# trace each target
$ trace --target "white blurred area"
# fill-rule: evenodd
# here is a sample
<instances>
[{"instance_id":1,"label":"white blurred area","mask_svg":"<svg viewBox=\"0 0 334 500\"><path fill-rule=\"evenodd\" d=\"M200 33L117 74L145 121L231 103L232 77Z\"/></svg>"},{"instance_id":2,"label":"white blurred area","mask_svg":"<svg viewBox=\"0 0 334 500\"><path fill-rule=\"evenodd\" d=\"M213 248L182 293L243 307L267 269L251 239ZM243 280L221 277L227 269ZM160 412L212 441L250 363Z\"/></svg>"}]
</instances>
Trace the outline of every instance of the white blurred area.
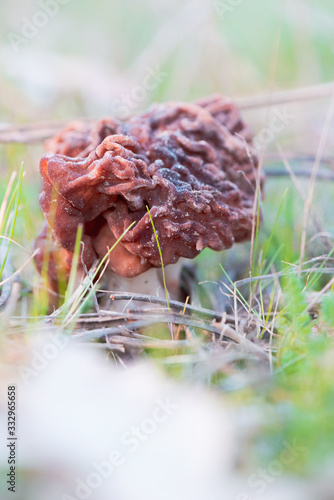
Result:
<instances>
[{"instance_id":1,"label":"white blurred area","mask_svg":"<svg viewBox=\"0 0 334 500\"><path fill-rule=\"evenodd\" d=\"M7 340L1 341L0 386L0 415L1 435L6 439L7 419L7 385L17 384L18 476L16 494L7 491L6 476L8 470L6 446L0 446L1 500L220 500L330 500L334 498L332 468L314 480L296 480L290 476L288 468L259 494L249 483L250 471L238 470L238 461L247 447L247 433L262 420L247 413L243 420L227 405L227 397L215 390L169 379L150 360L124 366L114 364L107 356L105 347L97 344L84 347L72 341L45 363L35 357L54 342L45 330L42 335L27 336L24 346L21 338L8 349ZM306 36L320 36L313 24L315 10L310 3L293 0L277 3L267 11L266 6L275 3L261 0L240 2L250 23L242 33L233 32L233 18L219 19L210 0L125 0L121 2L69 0L30 41L15 52L8 37L10 33L21 34L24 19L31 20L41 8L39 1L3 0L0 6L0 125L47 120L71 120L78 117L114 115L114 103L142 83L148 68L160 68L168 76L134 103L132 112L139 112L156 100L190 100L218 91L232 97L269 92L283 84L283 76L278 84L273 78L279 14L286 8L289 31L295 39L296 51L293 55L300 65L300 74L293 83L293 87L310 85L320 80L316 53L305 49ZM288 136L294 129L293 148L297 151L315 150L327 102L310 107L303 104L288 110L298 116L284 132ZM96 464L106 473L112 452L119 452L121 457L109 477L98 479ZM267 111L256 111L248 119L255 130L260 130L268 119ZM36 158L26 161L27 174L36 174L41 153L37 150ZM329 33L333 33L333 21L326 15L321 25ZM237 8L233 14L244 27L241 13ZM88 477L97 482L97 487L86 486ZM239 40L250 29L249 42ZM4 160L0 165L0 171L7 168Z\"/></svg>"},{"instance_id":2,"label":"white blurred area","mask_svg":"<svg viewBox=\"0 0 334 500\"><path fill-rule=\"evenodd\" d=\"M17 446L19 473L17 484L18 498L30 500L55 500L69 498L92 498L96 500L133 500L201 498L220 499L222 491L230 491L236 439L230 412L220 404L218 396L197 387L172 382L150 363L139 363L127 368L113 366L104 353L92 347L83 347L72 342L59 350L52 360L51 336L34 342L22 355L21 366L2 379L2 396L6 393L6 378L9 385L17 384L18 441ZM90 491L82 485L90 474L98 471L94 465L109 462L113 451L121 455L108 479L102 477L100 485ZM1 427L6 428L6 404L1 401ZM1 469L6 470L6 448L1 447ZM3 490L0 498L7 498ZM51 357L48 361L43 353Z\"/></svg>"},{"instance_id":3,"label":"white blurred area","mask_svg":"<svg viewBox=\"0 0 334 500\"><path fill-rule=\"evenodd\" d=\"M140 85L148 67L164 69L168 77L158 88L148 92L139 100L133 112L145 109L151 102L161 99L185 100L202 94L221 91L233 96L247 87L241 75L245 70L249 75L247 86L249 93L252 80L254 86L260 84L261 78L256 69L244 57L236 62L235 54L225 42L221 24L212 0L185 0L181 2L142 0L138 2L127 0L120 5L103 0L82 3L78 0L46 0L21 2L16 0L1 5L2 17L0 24L0 91L12 101L12 121L25 119L68 118L84 115L105 115L113 112L113 101L132 91L135 86ZM43 16L39 19L38 15L46 11L40 6L40 5L58 5L57 13L47 18L45 24L36 28L36 23L43 21ZM239 82L237 89L234 82Z\"/></svg>"},{"instance_id":4,"label":"white blurred area","mask_svg":"<svg viewBox=\"0 0 334 500\"><path fill-rule=\"evenodd\" d=\"M307 5L299 0L290 0L269 4L264 0L245 1L199 0L139 0L82 2L78 0L43 0L11 1L5 0L0 7L0 128L10 124L35 121L68 120L85 117L118 116L120 106L128 97L136 95L135 88L141 87L138 95L130 99L129 115L144 111L152 102L172 100L187 101L213 93L220 92L232 98L272 92L284 88L296 88L314 84L320 80L321 72L317 55L312 46L314 34L331 36L333 23L323 10L312 1ZM287 111L297 116L281 134L284 141L293 146L301 152L312 150L318 139L318 122L323 123L323 105L291 107ZM280 31L284 25L293 35L294 52L289 55L292 61L298 61L298 72L291 83L285 81L289 76L286 60L280 62L277 50ZM270 119L266 110L258 110L244 113L256 134ZM150 70L161 71L166 75L149 89L142 89L142 83ZM48 15L44 24L38 13L45 13L46 6L56 9L54 15ZM316 130L307 142L303 139L311 120ZM221 5L230 5L224 16L221 11ZM24 37L25 41L15 40L14 36ZM287 57L283 47L281 57ZM35 27L36 21L43 25Z\"/></svg>"},{"instance_id":5,"label":"white blurred area","mask_svg":"<svg viewBox=\"0 0 334 500\"><path fill-rule=\"evenodd\" d=\"M237 469L237 458L240 454L247 424L241 431L234 410L228 407L223 397L214 391L188 383L177 383L168 378L150 362L142 362L116 367L106 355L106 351L95 346L84 346L46 330L42 335L36 335L27 340L26 347L12 345L11 351L16 356L16 363L1 363L0 425L3 430L7 427L6 389L8 385L16 384L17 444L17 473L16 494L6 491L5 475L8 468L6 447L0 447L1 499L38 500L113 500L196 500L211 499L252 500L252 498L298 500L327 500L328 491L332 491L330 479L316 484L304 484L290 478L287 470L269 482L259 496L254 482L250 483L250 473L242 475ZM326 493L320 494L320 486Z\"/></svg>"}]
</instances>

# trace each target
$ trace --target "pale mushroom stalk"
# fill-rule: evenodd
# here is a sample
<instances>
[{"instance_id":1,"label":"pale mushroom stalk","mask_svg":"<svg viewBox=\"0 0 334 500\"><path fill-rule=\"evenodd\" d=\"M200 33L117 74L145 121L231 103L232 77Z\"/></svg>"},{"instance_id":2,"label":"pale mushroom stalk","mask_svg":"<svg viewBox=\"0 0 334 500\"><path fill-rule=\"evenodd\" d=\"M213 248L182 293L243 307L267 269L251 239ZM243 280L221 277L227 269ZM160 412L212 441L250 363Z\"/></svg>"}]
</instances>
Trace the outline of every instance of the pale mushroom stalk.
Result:
<instances>
[{"instance_id":1,"label":"pale mushroom stalk","mask_svg":"<svg viewBox=\"0 0 334 500\"><path fill-rule=\"evenodd\" d=\"M150 304L133 299L125 300L113 300L112 292L122 292L147 295L164 299L166 298L166 292L164 288L163 277L161 268L151 268L139 275L131 278L123 277L111 270L107 270L103 278L103 284L111 293L111 308L115 311L122 311L130 309L146 308L161 308L159 304ZM171 264L165 267L166 286L169 300L181 300L180 287L180 278L182 267L187 260L182 258L175 264Z\"/></svg>"}]
</instances>

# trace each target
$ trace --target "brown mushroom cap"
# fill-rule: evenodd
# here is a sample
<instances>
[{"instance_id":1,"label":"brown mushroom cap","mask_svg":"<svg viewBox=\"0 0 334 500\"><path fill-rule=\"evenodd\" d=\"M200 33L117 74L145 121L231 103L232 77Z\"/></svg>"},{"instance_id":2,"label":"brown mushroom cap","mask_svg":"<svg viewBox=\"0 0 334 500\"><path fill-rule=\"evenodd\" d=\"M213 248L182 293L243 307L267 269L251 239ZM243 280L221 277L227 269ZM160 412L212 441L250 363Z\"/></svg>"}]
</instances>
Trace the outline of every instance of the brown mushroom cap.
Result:
<instances>
[{"instance_id":1,"label":"brown mushroom cap","mask_svg":"<svg viewBox=\"0 0 334 500\"><path fill-rule=\"evenodd\" d=\"M251 238L252 216L258 161L251 143L251 135L234 104L222 96L214 96L194 103L179 103L155 104L145 113L135 117L124 123L108 119L89 124L73 123L47 144L54 152L43 157L40 166L43 183L40 203L58 248L73 253L78 224L83 223L83 262L88 268L97 257L101 258L132 222L136 222L110 255L109 267L118 274L127 277L137 275L152 266L159 267L161 262L147 207L150 209L162 251L164 265L174 263L181 257L193 258L205 248L221 250L231 247L235 243Z\"/></svg>"}]
</instances>

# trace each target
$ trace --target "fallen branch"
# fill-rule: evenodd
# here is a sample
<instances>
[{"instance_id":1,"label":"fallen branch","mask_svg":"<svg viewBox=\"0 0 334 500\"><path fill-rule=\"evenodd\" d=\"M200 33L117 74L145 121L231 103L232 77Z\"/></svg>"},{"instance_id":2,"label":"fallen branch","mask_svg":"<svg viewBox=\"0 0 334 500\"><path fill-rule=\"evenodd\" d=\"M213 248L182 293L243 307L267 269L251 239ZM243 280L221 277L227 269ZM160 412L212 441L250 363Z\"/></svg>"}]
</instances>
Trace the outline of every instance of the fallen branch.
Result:
<instances>
[{"instance_id":1,"label":"fallen branch","mask_svg":"<svg viewBox=\"0 0 334 500\"><path fill-rule=\"evenodd\" d=\"M236 98L235 102L239 108L243 110L261 107L269 107L273 105L285 104L291 102L296 102L321 98L332 95L334 92L334 82L328 82L328 83L288 90L281 91L270 94L264 94L252 97L246 97Z\"/></svg>"},{"instance_id":2,"label":"fallen branch","mask_svg":"<svg viewBox=\"0 0 334 500\"><path fill-rule=\"evenodd\" d=\"M203 330L214 334L222 341L232 341L240 346L246 351L261 357L267 359L268 355L263 348L252 342L229 325L225 323L218 323L212 324L202 320L196 320L189 316L182 313L176 314L171 314L162 310L154 312L148 318L145 311L138 313L127 313L128 321L126 324L123 322L111 328L101 328L89 331L83 331L73 335L73 339L81 342L102 339L106 339L108 343L113 343L115 336L119 336L122 332L127 331L121 338L128 338L127 334L133 335L136 330L159 323L169 323L177 325L189 326ZM180 341L169 340L159 342L170 342L175 343L175 348ZM188 341L184 341L184 345L189 345ZM152 339L152 343L157 341ZM124 341L123 346L128 341Z\"/></svg>"},{"instance_id":3,"label":"fallen branch","mask_svg":"<svg viewBox=\"0 0 334 500\"><path fill-rule=\"evenodd\" d=\"M264 169L264 174L265 172L266 177L290 177L291 174L286 170L284 169ZM334 181L334 173L324 172L321 171L317 173L317 180L330 181ZM294 170L293 172L296 177L301 177L310 178L311 174L311 171L306 169L303 170L299 169L298 170Z\"/></svg>"},{"instance_id":4,"label":"fallen branch","mask_svg":"<svg viewBox=\"0 0 334 500\"><path fill-rule=\"evenodd\" d=\"M277 92L270 94L263 94L256 96L235 98L234 101L238 107L242 110L264 107L292 102L303 101L322 98L334 94L334 82L329 82L324 84ZM63 128L69 121L46 121L42 122L29 123L18 125L12 125L4 123L0 123L0 143L40 143L53 136ZM80 118L81 121L89 122L95 120L92 118Z\"/></svg>"}]
</instances>

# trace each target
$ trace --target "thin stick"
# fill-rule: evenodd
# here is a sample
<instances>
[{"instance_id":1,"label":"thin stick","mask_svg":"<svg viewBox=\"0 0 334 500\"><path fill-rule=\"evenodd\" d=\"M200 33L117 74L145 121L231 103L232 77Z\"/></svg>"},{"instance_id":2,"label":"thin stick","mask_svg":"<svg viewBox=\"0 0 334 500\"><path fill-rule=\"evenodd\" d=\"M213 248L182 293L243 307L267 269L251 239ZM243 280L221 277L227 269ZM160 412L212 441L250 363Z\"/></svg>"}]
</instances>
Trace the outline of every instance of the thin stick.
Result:
<instances>
[{"instance_id":1,"label":"thin stick","mask_svg":"<svg viewBox=\"0 0 334 500\"><path fill-rule=\"evenodd\" d=\"M322 98L333 94L334 90L334 82L328 82L328 83L284 91L282 91L270 94L262 94L257 96L236 98L234 101L241 110L261 107L265 107L292 102L302 101Z\"/></svg>"},{"instance_id":2,"label":"thin stick","mask_svg":"<svg viewBox=\"0 0 334 500\"><path fill-rule=\"evenodd\" d=\"M148 206L146 206L147 210L151 223L154 233L157 245L161 263L162 275L164 288L166 297L166 301L168 309L170 309L169 304L169 296L166 281L165 270L163 260L162 252L158 237L156 230L150 210Z\"/></svg>"},{"instance_id":3,"label":"thin stick","mask_svg":"<svg viewBox=\"0 0 334 500\"><path fill-rule=\"evenodd\" d=\"M121 335L113 335L111 338L107 337L107 344L111 347L118 345L128 346L129 347L142 348L164 349L173 350L178 347L181 348L190 346L188 340L153 340L141 339L137 338L125 337Z\"/></svg>"},{"instance_id":4,"label":"thin stick","mask_svg":"<svg viewBox=\"0 0 334 500\"><path fill-rule=\"evenodd\" d=\"M39 143L43 142L47 139L52 137L68 124L69 120L65 121L30 122L25 124L15 125L11 125L3 123L0 123L0 143ZM83 121L88 123L95 120L92 118L82 118L71 120L72 121Z\"/></svg>"},{"instance_id":5,"label":"thin stick","mask_svg":"<svg viewBox=\"0 0 334 500\"><path fill-rule=\"evenodd\" d=\"M290 176L291 178L291 173L288 171L281 169L264 169L264 173L266 177L283 177ZM317 176L317 180L330 181L334 181L334 175L333 173L323 172L318 172ZM309 170L301 169L293 171L290 167L290 169L293 173L294 178L299 177L304 177L308 178L311 176L311 172Z\"/></svg>"},{"instance_id":6,"label":"thin stick","mask_svg":"<svg viewBox=\"0 0 334 500\"><path fill-rule=\"evenodd\" d=\"M328 82L328 83L277 92L262 94L256 96L246 97L241 97L233 99L236 105L242 110L269 107L273 105L284 104L292 102L306 101L323 98L332 94L334 90L334 82ZM61 130L68 122L50 121L48 122L32 122L21 125L12 125L5 123L0 123L0 143L40 143L51 137ZM80 118L80 121L93 122L95 118L87 117L85 118Z\"/></svg>"},{"instance_id":7,"label":"thin stick","mask_svg":"<svg viewBox=\"0 0 334 500\"><path fill-rule=\"evenodd\" d=\"M202 321L197 321L181 314L177 315L173 315L167 314L162 316L158 314L156 317L152 316L148 319L138 320L121 326L121 328L127 328L131 336L122 336L122 339L133 339L133 331L163 321L167 323L180 324L188 326L198 327L204 331L211 332L219 336L222 334L222 327L218 324L213 324ZM223 336L228 339L232 340L249 352L268 359L268 355L261 347L234 330L230 325L224 324L224 329ZM119 336L121 332L119 326L109 328L105 328L77 333L71 338L76 341L83 342L104 338L108 338L108 343L113 341L113 336ZM168 341L165 342L176 342L180 345L189 345L188 340Z\"/></svg>"},{"instance_id":8,"label":"thin stick","mask_svg":"<svg viewBox=\"0 0 334 500\"><path fill-rule=\"evenodd\" d=\"M290 153L285 153L285 158L290 161L296 163L315 163L315 155L311 154L306 154L298 153L300 154ZM273 152L269 152L265 154L266 165L279 162L280 164L281 158L280 154ZM333 169L334 165L334 158L329 156L322 156L322 164L328 168Z\"/></svg>"}]
</instances>

